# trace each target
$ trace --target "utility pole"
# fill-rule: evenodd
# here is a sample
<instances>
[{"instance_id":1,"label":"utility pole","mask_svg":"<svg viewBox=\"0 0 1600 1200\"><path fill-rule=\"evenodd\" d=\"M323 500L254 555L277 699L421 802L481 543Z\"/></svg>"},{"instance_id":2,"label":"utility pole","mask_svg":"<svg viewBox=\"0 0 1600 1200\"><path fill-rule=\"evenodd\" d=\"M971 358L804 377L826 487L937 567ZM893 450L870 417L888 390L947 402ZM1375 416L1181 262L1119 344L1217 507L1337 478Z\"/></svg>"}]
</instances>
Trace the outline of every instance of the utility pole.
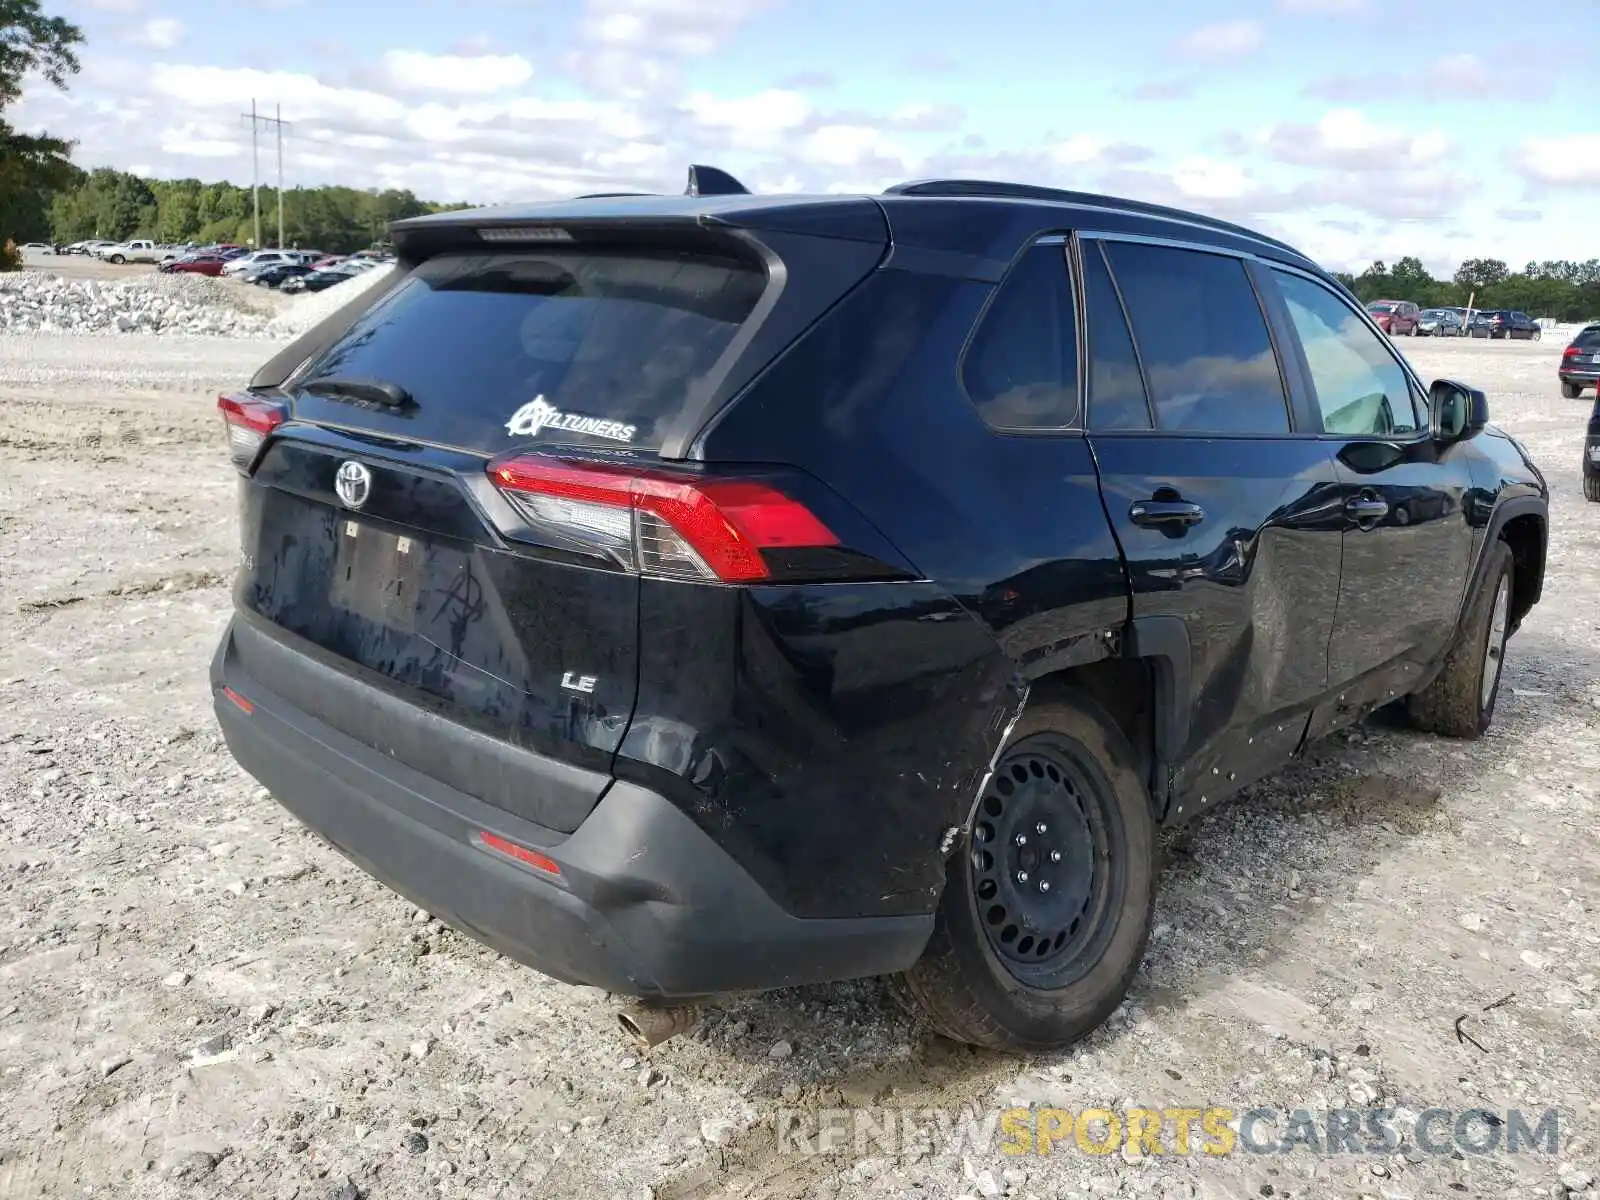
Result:
<instances>
[{"instance_id":1,"label":"utility pole","mask_svg":"<svg viewBox=\"0 0 1600 1200\"><path fill-rule=\"evenodd\" d=\"M281 248L284 242L283 179L283 130L287 123L281 119L281 105L275 105L275 116L270 118L258 114L256 103L253 99L251 113L240 115L251 123L252 134L253 186L255 249L261 249L261 225L259 187L259 156L258 133L260 125L267 124L274 126L276 135L278 244Z\"/></svg>"},{"instance_id":2,"label":"utility pole","mask_svg":"<svg viewBox=\"0 0 1600 1200\"><path fill-rule=\"evenodd\" d=\"M283 122L281 118L281 104L275 104L275 115L274 122L277 146L277 202L278 236L277 246L281 249L285 244L284 223L283 136Z\"/></svg>"}]
</instances>

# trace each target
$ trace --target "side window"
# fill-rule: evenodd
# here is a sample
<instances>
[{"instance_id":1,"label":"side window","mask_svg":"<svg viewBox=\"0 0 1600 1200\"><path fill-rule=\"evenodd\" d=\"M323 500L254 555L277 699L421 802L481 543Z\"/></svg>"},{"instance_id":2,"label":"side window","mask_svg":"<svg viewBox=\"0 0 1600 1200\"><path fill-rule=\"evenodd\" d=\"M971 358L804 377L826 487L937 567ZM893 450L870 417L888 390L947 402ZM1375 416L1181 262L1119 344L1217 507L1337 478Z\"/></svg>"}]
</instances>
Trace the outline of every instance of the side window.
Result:
<instances>
[{"instance_id":1,"label":"side window","mask_svg":"<svg viewBox=\"0 0 1600 1200\"><path fill-rule=\"evenodd\" d=\"M1089 422L1097 430L1150 429L1152 425L1147 396L1122 304L1113 284L1099 244L1091 241L1083 244L1084 287L1088 333Z\"/></svg>"},{"instance_id":2,"label":"side window","mask_svg":"<svg viewBox=\"0 0 1600 1200\"><path fill-rule=\"evenodd\" d=\"M1127 309L1154 404L1158 428L1180 432L1271 434L1289 432L1288 412L1280 371L1262 310L1242 261L1228 256L1135 243L1107 243L1106 253Z\"/></svg>"},{"instance_id":3,"label":"side window","mask_svg":"<svg viewBox=\"0 0 1600 1200\"><path fill-rule=\"evenodd\" d=\"M996 429L1056 429L1073 425L1077 418L1077 351L1074 301L1063 245L1040 244L1029 249L1006 276L986 309L961 366L962 382L984 421Z\"/></svg>"},{"instance_id":4,"label":"side window","mask_svg":"<svg viewBox=\"0 0 1600 1200\"><path fill-rule=\"evenodd\" d=\"M1420 427L1413 389L1408 377L1378 335L1374 334L1347 305L1325 287L1299 275L1274 271L1307 359L1325 432L1338 434L1384 436L1416 433Z\"/></svg>"}]
</instances>

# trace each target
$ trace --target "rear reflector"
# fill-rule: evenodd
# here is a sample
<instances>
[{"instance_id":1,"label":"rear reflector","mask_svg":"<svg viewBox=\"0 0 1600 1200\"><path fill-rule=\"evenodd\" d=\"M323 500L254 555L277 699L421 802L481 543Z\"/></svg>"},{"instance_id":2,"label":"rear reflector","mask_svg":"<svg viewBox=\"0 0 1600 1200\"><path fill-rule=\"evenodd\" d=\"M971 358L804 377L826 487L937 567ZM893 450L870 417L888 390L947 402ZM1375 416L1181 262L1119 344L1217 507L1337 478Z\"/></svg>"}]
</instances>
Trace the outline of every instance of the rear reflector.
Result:
<instances>
[{"instance_id":1,"label":"rear reflector","mask_svg":"<svg viewBox=\"0 0 1600 1200\"><path fill-rule=\"evenodd\" d=\"M224 418L228 439L230 459L241 474L248 474L266 438L272 430L287 421L288 411L284 404L248 394L219 395L218 408Z\"/></svg>"},{"instance_id":2,"label":"rear reflector","mask_svg":"<svg viewBox=\"0 0 1600 1200\"><path fill-rule=\"evenodd\" d=\"M246 714L252 714L254 710L254 704L232 689L226 686L222 688L223 694L234 704Z\"/></svg>"},{"instance_id":3,"label":"rear reflector","mask_svg":"<svg viewBox=\"0 0 1600 1200\"><path fill-rule=\"evenodd\" d=\"M534 850L517 844L497 835L481 830L478 835L485 846L543 872L554 875L560 875L560 867L554 860Z\"/></svg>"},{"instance_id":4,"label":"rear reflector","mask_svg":"<svg viewBox=\"0 0 1600 1200\"><path fill-rule=\"evenodd\" d=\"M489 475L527 520L599 548L629 569L647 574L735 583L759 581L771 575L763 550L838 546L840 540L807 507L766 483L747 480L692 478L661 471L638 470L522 454L489 464Z\"/></svg>"}]
</instances>

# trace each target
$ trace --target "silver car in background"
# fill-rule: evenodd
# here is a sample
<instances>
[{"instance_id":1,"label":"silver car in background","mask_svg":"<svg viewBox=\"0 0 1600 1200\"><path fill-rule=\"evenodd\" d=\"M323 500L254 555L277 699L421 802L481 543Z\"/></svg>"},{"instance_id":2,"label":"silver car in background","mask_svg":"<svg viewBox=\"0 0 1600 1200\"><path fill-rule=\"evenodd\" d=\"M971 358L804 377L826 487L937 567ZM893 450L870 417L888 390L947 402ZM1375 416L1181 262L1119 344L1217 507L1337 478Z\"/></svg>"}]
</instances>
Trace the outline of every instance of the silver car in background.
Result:
<instances>
[{"instance_id":1,"label":"silver car in background","mask_svg":"<svg viewBox=\"0 0 1600 1200\"><path fill-rule=\"evenodd\" d=\"M1429 308L1420 313L1416 332L1421 336L1462 336L1465 332L1465 326L1460 311L1450 308Z\"/></svg>"}]
</instances>

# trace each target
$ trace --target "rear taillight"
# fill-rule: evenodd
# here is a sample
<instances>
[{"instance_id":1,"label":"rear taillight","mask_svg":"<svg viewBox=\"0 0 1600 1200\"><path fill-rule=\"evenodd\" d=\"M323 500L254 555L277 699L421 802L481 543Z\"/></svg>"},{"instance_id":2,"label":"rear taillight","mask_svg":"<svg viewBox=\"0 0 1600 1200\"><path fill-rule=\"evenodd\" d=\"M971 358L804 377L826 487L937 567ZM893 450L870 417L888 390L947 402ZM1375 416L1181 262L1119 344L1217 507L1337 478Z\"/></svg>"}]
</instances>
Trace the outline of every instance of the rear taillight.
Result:
<instances>
[{"instance_id":1,"label":"rear taillight","mask_svg":"<svg viewBox=\"0 0 1600 1200\"><path fill-rule=\"evenodd\" d=\"M759 581L773 576L763 551L837 547L840 539L804 505L768 483L753 480L698 478L532 455L520 455L492 462L487 470L495 483L528 522L601 551L626 568L645 574L731 583Z\"/></svg>"},{"instance_id":2,"label":"rear taillight","mask_svg":"<svg viewBox=\"0 0 1600 1200\"><path fill-rule=\"evenodd\" d=\"M242 474L248 474L269 433L288 418L287 408L280 403L247 394L219 395L218 408L224 418L231 461Z\"/></svg>"},{"instance_id":3,"label":"rear taillight","mask_svg":"<svg viewBox=\"0 0 1600 1200\"><path fill-rule=\"evenodd\" d=\"M1580 357L1582 352L1575 344L1564 349L1563 356L1564 359L1568 359Z\"/></svg>"}]
</instances>

